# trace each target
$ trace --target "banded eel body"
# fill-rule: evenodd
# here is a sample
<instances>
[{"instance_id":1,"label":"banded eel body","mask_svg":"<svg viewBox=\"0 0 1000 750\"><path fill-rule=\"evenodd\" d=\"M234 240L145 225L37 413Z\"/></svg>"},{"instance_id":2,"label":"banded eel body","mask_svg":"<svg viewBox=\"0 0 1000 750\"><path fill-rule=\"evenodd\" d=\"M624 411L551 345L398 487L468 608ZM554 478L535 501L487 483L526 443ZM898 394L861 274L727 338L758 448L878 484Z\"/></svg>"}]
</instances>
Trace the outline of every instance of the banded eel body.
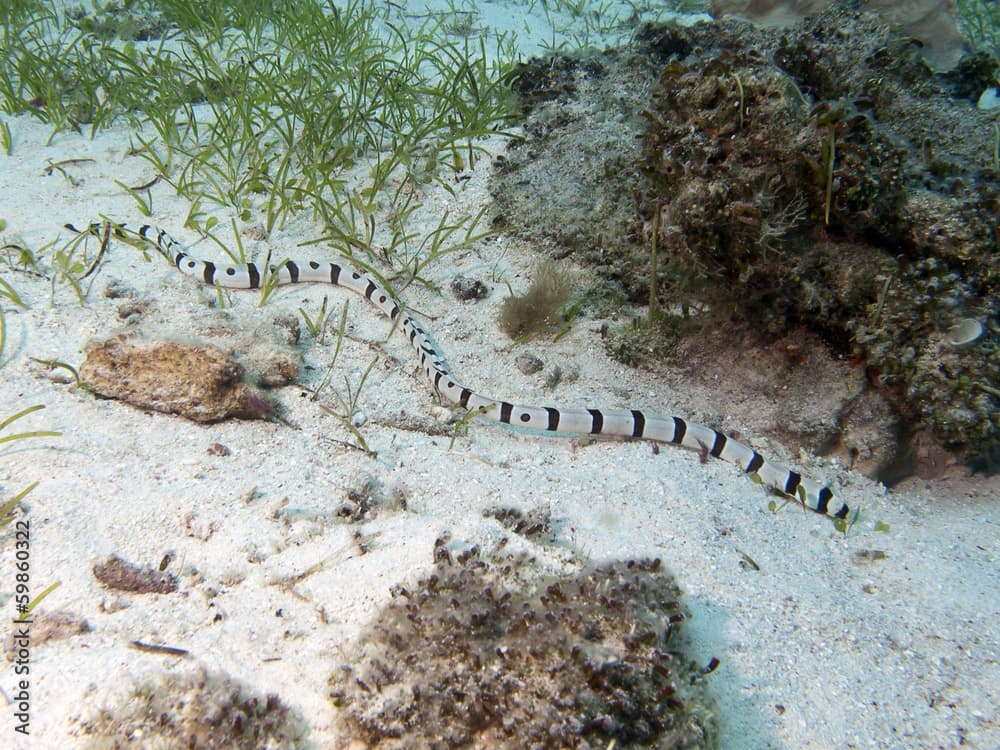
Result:
<instances>
[{"instance_id":1,"label":"banded eel body","mask_svg":"<svg viewBox=\"0 0 1000 750\"><path fill-rule=\"evenodd\" d=\"M268 277L276 277L278 285L313 282L324 283L345 287L367 299L398 325L418 355L420 368L437 394L447 401L503 423L541 431L640 438L683 446L733 463L768 486L818 512L837 518L845 518L849 509L846 504L837 504L830 488L781 465L768 461L756 451L718 431L676 416L668 417L653 415L637 410L574 409L526 406L484 396L462 385L449 371L443 357L419 322L402 308L388 291L367 272L345 263L287 261L268 270ZM144 224L137 233L151 243L182 272L207 284L228 288L258 289L265 277L260 268L252 262L243 267L218 265L191 257L166 231Z\"/></svg>"}]
</instances>

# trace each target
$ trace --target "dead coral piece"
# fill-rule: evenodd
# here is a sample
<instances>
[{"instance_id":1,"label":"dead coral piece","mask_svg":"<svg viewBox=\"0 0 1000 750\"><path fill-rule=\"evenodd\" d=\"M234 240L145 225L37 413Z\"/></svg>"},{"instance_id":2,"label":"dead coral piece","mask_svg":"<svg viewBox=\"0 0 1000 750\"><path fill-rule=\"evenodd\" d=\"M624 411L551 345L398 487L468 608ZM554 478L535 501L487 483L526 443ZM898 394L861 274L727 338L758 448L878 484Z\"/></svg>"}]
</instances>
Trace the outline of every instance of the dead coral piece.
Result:
<instances>
[{"instance_id":1,"label":"dead coral piece","mask_svg":"<svg viewBox=\"0 0 1000 750\"><path fill-rule=\"evenodd\" d=\"M700 674L673 642L682 616L677 585L656 560L630 561L591 567L572 577L541 576L524 558L509 558L489 564L472 553L440 564L411 590L396 586L394 597L358 648L351 664L339 670L331 677L331 698L342 710L348 731L368 748L434 747L547 748L698 748L711 746L715 726Z\"/></svg>"},{"instance_id":2,"label":"dead coral piece","mask_svg":"<svg viewBox=\"0 0 1000 750\"><path fill-rule=\"evenodd\" d=\"M174 576L151 567L140 567L124 560L113 554L104 562L96 564L93 569L93 573L96 579L109 589L141 594L154 593L171 593L177 590L177 582Z\"/></svg>"},{"instance_id":3,"label":"dead coral piece","mask_svg":"<svg viewBox=\"0 0 1000 750\"><path fill-rule=\"evenodd\" d=\"M192 674L165 674L158 681L137 686L128 700L121 705L101 708L92 715L73 719L81 733L91 737L90 748L120 748L133 746L161 750L177 748L198 748L202 750L267 748L274 750L300 747L306 732L304 720L293 712L274 694L260 695L225 675L211 675L202 668Z\"/></svg>"},{"instance_id":4,"label":"dead coral piece","mask_svg":"<svg viewBox=\"0 0 1000 750\"><path fill-rule=\"evenodd\" d=\"M196 422L215 422L229 418L262 419L270 418L275 413L272 404L242 382L243 368L212 345L189 345L171 342L137 342L122 335L101 343L93 343L87 347L87 356L80 369L80 376L90 389L100 396L117 399L139 408L179 415Z\"/></svg>"}]
</instances>

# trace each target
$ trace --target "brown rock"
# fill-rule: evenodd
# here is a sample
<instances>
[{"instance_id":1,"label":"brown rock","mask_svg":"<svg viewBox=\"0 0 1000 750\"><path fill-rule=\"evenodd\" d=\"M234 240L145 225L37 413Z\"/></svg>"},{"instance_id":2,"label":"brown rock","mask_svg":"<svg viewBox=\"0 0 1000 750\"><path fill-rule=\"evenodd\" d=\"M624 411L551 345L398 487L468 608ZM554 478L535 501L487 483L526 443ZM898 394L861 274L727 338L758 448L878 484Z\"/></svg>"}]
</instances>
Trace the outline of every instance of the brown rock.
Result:
<instances>
[{"instance_id":1,"label":"brown rock","mask_svg":"<svg viewBox=\"0 0 1000 750\"><path fill-rule=\"evenodd\" d=\"M142 342L120 335L102 343L88 344L86 358L80 369L80 378L96 395L120 400L139 408L180 415L193 421L205 423L232 418L268 418L273 415L273 405L242 382L243 368L212 345L191 345L169 342Z\"/></svg>"},{"instance_id":2,"label":"brown rock","mask_svg":"<svg viewBox=\"0 0 1000 750\"><path fill-rule=\"evenodd\" d=\"M175 577L171 574L159 571L149 566L143 567L138 566L113 555L103 562L96 564L93 568L93 573L96 579L109 589L141 594L152 593L171 593L177 590L177 583Z\"/></svg>"}]
</instances>

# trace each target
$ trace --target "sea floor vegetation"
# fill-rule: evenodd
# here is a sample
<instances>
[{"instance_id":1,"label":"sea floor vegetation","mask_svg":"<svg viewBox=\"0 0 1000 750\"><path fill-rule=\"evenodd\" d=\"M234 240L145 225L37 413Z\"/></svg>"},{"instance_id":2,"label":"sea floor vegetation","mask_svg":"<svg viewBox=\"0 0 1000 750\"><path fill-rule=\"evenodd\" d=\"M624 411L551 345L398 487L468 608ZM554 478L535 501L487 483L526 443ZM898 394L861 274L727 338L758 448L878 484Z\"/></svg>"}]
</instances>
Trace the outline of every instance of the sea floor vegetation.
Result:
<instances>
[{"instance_id":1,"label":"sea floor vegetation","mask_svg":"<svg viewBox=\"0 0 1000 750\"><path fill-rule=\"evenodd\" d=\"M791 29L761 29L736 20L690 26L649 24L638 31L634 44L611 52L560 56L528 63L515 79L528 137L507 152L493 184L502 220L598 269L587 299L592 308L614 316L622 300L649 305L652 325L628 323L608 336L609 351L634 365L656 352L678 353L678 337L686 336L687 350L711 328L753 332L765 347L799 326L819 334L833 351L865 368L869 389L888 399L903 426L900 453L908 463L907 435L924 432L975 468L995 469L1000 459L1000 404L996 379L1000 346L1000 267L995 114L976 108L978 97L997 80L1000 63L984 51L965 56L953 70L938 73L923 60L919 41L895 35L879 18L836 5ZM958 345L949 330L981 330L977 339ZM898 463L878 478L901 475ZM543 205L534 198L543 189L550 198Z\"/></svg>"}]
</instances>

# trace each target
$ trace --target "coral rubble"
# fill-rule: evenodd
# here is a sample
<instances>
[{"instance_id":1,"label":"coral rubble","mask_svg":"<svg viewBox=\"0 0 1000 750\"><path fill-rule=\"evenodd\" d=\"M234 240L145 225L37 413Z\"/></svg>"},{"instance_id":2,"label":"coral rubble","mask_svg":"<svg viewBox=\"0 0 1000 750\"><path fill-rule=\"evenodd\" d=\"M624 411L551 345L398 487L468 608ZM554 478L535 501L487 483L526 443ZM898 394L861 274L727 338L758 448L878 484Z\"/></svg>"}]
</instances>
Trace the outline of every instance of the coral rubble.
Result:
<instances>
[{"instance_id":1,"label":"coral rubble","mask_svg":"<svg viewBox=\"0 0 1000 750\"><path fill-rule=\"evenodd\" d=\"M159 679L137 685L126 700L116 705L87 708L85 715L74 719L77 732L88 738L87 747L106 749L136 746L156 750L172 750L178 748L197 748L201 750L246 749L290 750L302 746L306 732L304 721L274 694L260 695L225 675L212 674L201 668L193 671L163 674Z\"/></svg>"},{"instance_id":2,"label":"coral rubble","mask_svg":"<svg viewBox=\"0 0 1000 750\"><path fill-rule=\"evenodd\" d=\"M676 637L682 616L677 586L656 560L618 562L587 568L572 576L543 576L528 559L514 557L486 563L472 549L453 557L439 544L434 571L410 589L396 587L393 598L351 656L351 662L331 677L331 697L341 710L347 732L370 748L447 748L470 747L511 748L710 748L715 724L704 691L703 672L677 651Z\"/></svg>"}]
</instances>

